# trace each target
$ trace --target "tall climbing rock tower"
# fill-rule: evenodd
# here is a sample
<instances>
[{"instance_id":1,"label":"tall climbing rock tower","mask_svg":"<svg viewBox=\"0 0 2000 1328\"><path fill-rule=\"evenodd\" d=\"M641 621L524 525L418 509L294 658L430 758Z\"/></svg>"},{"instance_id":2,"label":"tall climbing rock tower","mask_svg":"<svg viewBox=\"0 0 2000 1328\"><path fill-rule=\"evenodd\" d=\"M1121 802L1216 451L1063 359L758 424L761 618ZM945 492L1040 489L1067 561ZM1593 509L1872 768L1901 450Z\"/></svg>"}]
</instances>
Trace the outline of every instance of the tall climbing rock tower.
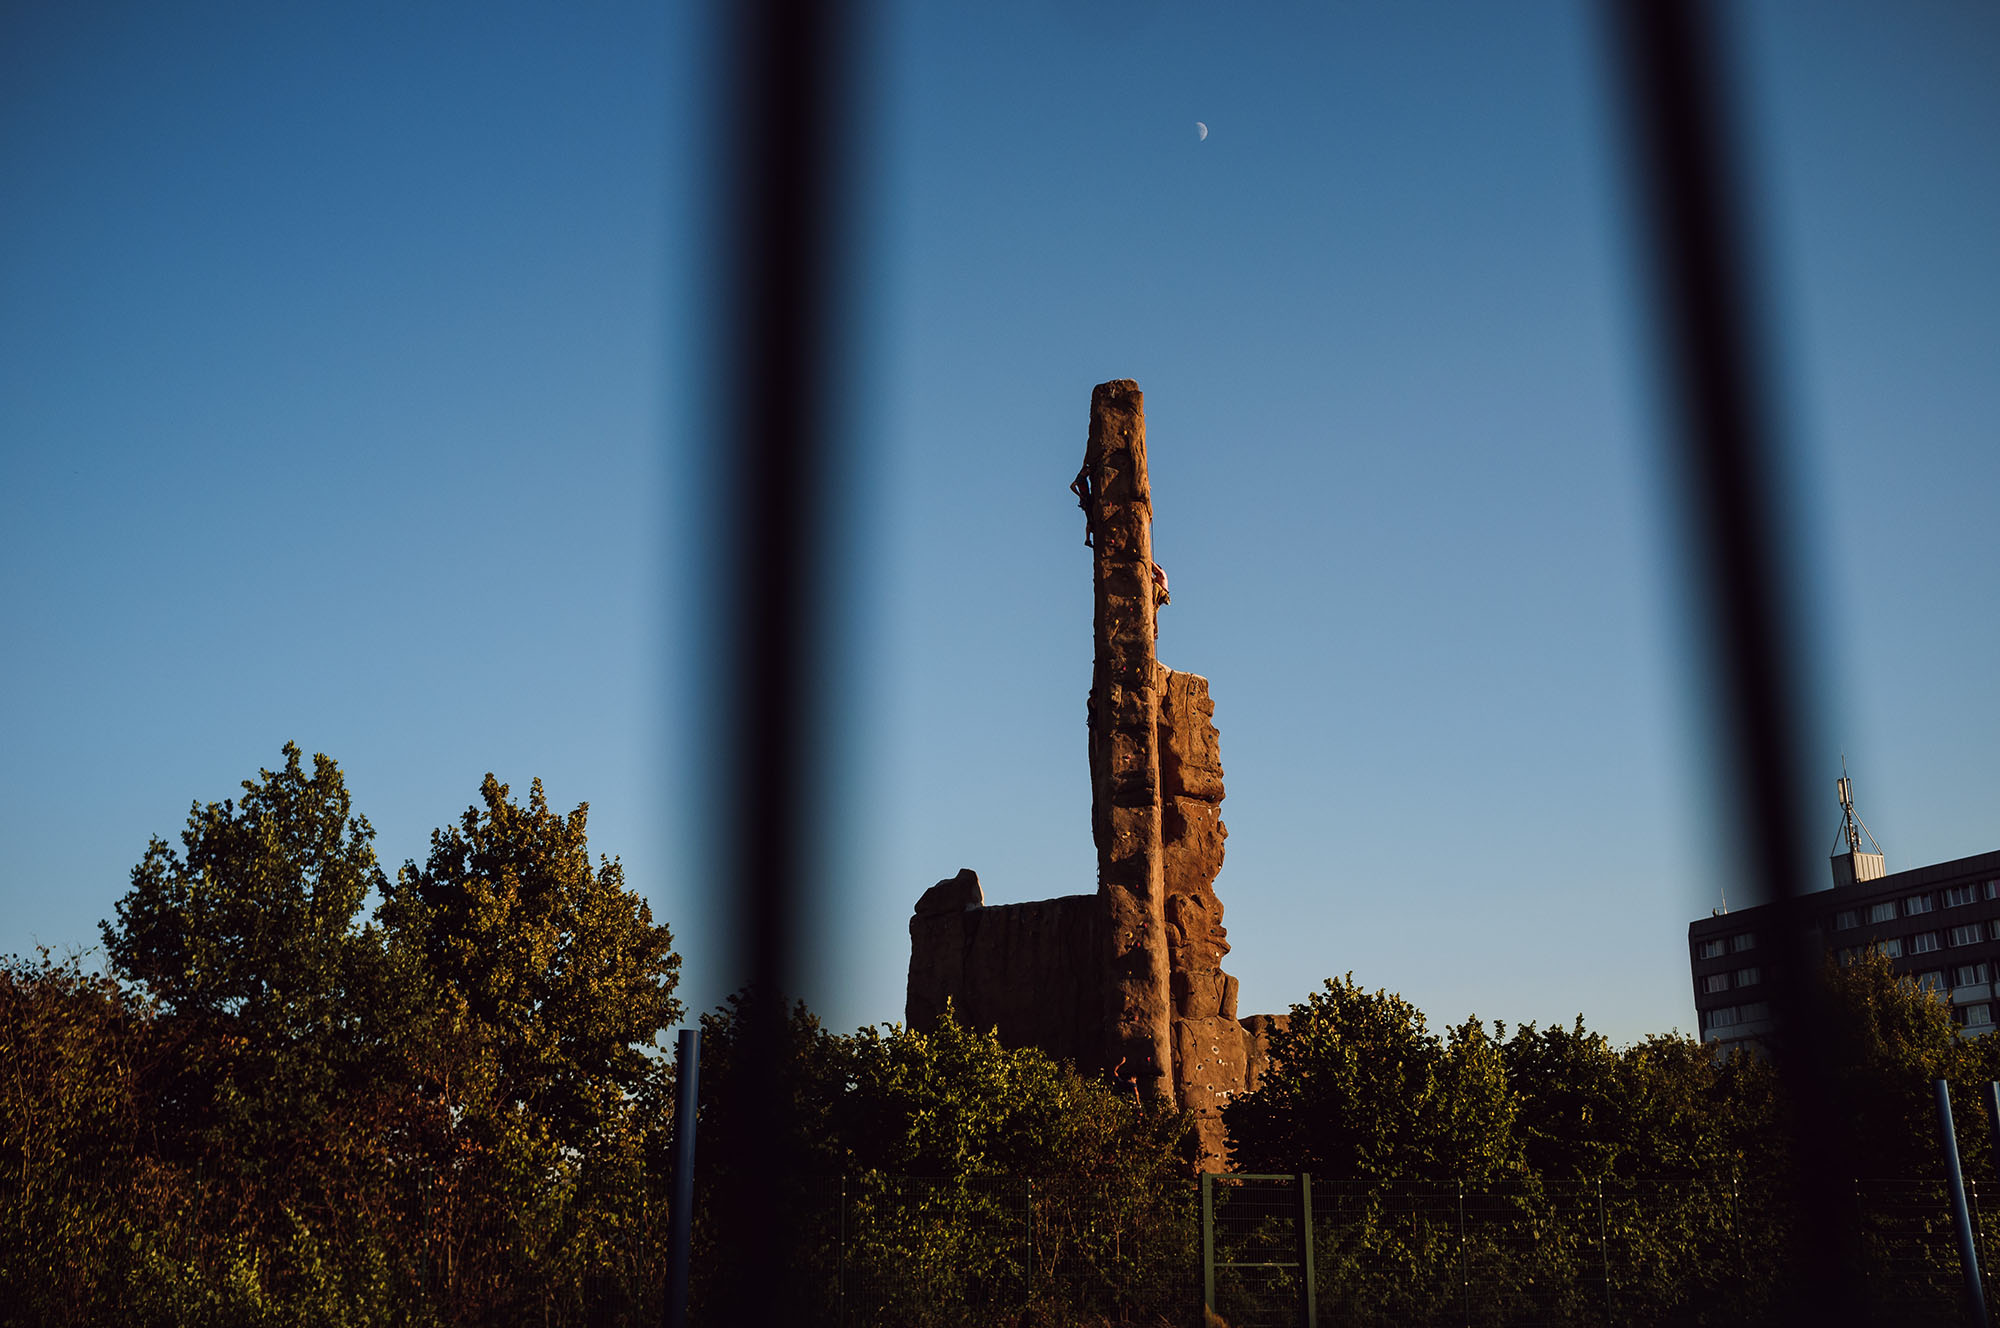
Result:
<instances>
[{"instance_id":1,"label":"tall climbing rock tower","mask_svg":"<svg viewBox=\"0 0 2000 1328\"><path fill-rule=\"evenodd\" d=\"M1098 894L1104 908L1103 991L1107 1062L1136 1078L1142 1095L1173 1099L1169 952L1165 932L1165 882L1159 729L1161 678L1155 655L1157 609L1142 395L1135 382L1120 380L1099 385L1093 392L1085 461L1076 483L1093 551L1095 661L1087 712L1093 834L1098 860Z\"/></svg>"},{"instance_id":2,"label":"tall climbing rock tower","mask_svg":"<svg viewBox=\"0 0 2000 1328\"><path fill-rule=\"evenodd\" d=\"M1074 1062L1086 1074L1105 1074L1158 1105L1186 1107L1195 1117L1203 1166L1217 1168L1225 1162L1221 1109L1233 1095L1257 1087L1274 1016L1236 1017L1236 981L1220 969L1229 948L1214 884L1224 859L1223 774L1207 679L1165 668L1156 657L1158 615L1168 584L1154 557L1143 398L1135 382L1119 380L1098 385L1092 396L1084 463L1075 483L1092 552L1094 664L1087 710L1093 834L1099 867L1096 894L988 907L972 871L938 883L920 899L910 925L913 947L905 1018L914 1029L932 1027L948 1000L966 1024L995 1028L1008 1045L1035 1045Z\"/></svg>"}]
</instances>

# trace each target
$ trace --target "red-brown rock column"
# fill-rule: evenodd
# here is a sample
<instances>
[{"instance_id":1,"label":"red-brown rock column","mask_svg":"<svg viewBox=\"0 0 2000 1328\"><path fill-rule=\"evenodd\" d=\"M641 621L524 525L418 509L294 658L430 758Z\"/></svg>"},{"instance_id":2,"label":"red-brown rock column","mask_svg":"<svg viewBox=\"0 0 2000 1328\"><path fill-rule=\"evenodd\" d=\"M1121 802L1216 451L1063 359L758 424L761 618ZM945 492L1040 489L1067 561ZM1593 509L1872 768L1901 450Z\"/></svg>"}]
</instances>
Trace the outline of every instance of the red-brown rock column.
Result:
<instances>
[{"instance_id":1,"label":"red-brown rock column","mask_svg":"<svg viewBox=\"0 0 2000 1328\"><path fill-rule=\"evenodd\" d=\"M1099 861L1099 895L1104 905L1106 1068L1137 1076L1143 1097L1174 1102L1172 1026L1164 892L1150 491L1146 465L1143 398L1135 382L1117 379L1093 390L1085 466L1089 487L1086 502L1094 548L1095 658L1090 705L1090 757L1093 797L1093 832Z\"/></svg>"},{"instance_id":2,"label":"red-brown rock column","mask_svg":"<svg viewBox=\"0 0 2000 1328\"><path fill-rule=\"evenodd\" d=\"M1221 962L1230 949L1214 884L1223 862L1227 832L1220 815L1225 787L1207 679L1161 667L1158 672L1165 918L1173 1004L1174 1082L1177 1101L1194 1115L1202 1165L1220 1169L1225 1149L1221 1112L1231 1098L1245 1089L1248 1053L1243 1029L1236 1017L1236 980L1222 971Z\"/></svg>"}]
</instances>

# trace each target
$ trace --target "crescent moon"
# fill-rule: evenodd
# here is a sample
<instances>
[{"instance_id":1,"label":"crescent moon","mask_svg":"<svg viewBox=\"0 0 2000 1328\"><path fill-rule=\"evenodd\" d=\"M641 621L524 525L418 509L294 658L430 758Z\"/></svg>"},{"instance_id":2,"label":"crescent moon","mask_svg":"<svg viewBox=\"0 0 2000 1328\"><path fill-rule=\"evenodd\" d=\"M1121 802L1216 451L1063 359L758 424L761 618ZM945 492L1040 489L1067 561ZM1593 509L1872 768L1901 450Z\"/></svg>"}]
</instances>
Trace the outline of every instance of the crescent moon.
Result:
<instances>
[{"instance_id":1,"label":"crescent moon","mask_svg":"<svg viewBox=\"0 0 2000 1328\"><path fill-rule=\"evenodd\" d=\"M1205 141L1209 134L1208 126L1202 122L1196 122L1198 141Z\"/></svg>"}]
</instances>

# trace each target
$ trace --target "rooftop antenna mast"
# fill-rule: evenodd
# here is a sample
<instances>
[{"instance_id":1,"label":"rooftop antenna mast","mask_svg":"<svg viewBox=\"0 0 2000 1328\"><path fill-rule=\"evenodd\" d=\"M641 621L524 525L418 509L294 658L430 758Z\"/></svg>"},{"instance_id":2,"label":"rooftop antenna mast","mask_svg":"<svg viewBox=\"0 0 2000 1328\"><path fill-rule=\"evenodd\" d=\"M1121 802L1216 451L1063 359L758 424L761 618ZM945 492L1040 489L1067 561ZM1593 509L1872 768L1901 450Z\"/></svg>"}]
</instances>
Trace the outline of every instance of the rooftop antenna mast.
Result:
<instances>
[{"instance_id":1,"label":"rooftop antenna mast","mask_svg":"<svg viewBox=\"0 0 2000 1328\"><path fill-rule=\"evenodd\" d=\"M1836 838L1835 852L1839 853L1841 842L1845 842L1847 853L1863 853L1862 836L1866 837L1874 853L1880 855L1882 850L1878 842L1859 817L1854 808L1851 779L1847 775L1843 753L1842 760L1842 774L1837 782L1837 786L1843 819Z\"/></svg>"}]
</instances>

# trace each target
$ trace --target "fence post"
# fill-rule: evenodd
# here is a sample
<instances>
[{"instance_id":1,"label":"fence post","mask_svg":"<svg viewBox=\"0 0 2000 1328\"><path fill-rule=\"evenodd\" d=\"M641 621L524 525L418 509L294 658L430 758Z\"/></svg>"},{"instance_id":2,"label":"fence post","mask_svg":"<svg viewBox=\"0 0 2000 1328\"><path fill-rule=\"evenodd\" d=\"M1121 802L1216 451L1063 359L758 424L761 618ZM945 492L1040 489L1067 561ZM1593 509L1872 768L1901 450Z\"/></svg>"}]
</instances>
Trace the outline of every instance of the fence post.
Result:
<instances>
[{"instance_id":1,"label":"fence post","mask_svg":"<svg viewBox=\"0 0 2000 1328\"><path fill-rule=\"evenodd\" d=\"M689 1291L694 1168L698 1106L699 1030L683 1028L678 1035L676 1066L675 1171L672 1204L669 1214L669 1275L665 1321L667 1328L686 1328Z\"/></svg>"},{"instance_id":2,"label":"fence post","mask_svg":"<svg viewBox=\"0 0 2000 1328\"><path fill-rule=\"evenodd\" d=\"M1992 1160L1996 1176L2000 1176L2000 1082L1988 1082L1985 1096L1989 1125L1989 1132L1992 1148Z\"/></svg>"},{"instance_id":3,"label":"fence post","mask_svg":"<svg viewBox=\"0 0 2000 1328\"><path fill-rule=\"evenodd\" d=\"M847 1174L843 1171L840 1180L838 1219L836 1302L837 1328L845 1328L845 1282L847 1243L847 1221L848 1207Z\"/></svg>"},{"instance_id":4,"label":"fence post","mask_svg":"<svg viewBox=\"0 0 2000 1328\"><path fill-rule=\"evenodd\" d=\"M1853 1179L1855 1198L1855 1244L1860 1257L1860 1280L1866 1308L1872 1307L1871 1278L1869 1266L1869 1249L1865 1208L1859 1176Z\"/></svg>"},{"instance_id":5,"label":"fence post","mask_svg":"<svg viewBox=\"0 0 2000 1328\"><path fill-rule=\"evenodd\" d=\"M1948 1081L1939 1078L1934 1084L1951 1200L1971 1321L1978 1328L1987 1328L1988 1322L1951 1109Z\"/></svg>"},{"instance_id":6,"label":"fence post","mask_svg":"<svg viewBox=\"0 0 2000 1328\"><path fill-rule=\"evenodd\" d=\"M1465 1323L1469 1328L1470 1322L1469 1289L1469 1274L1465 1222L1464 1187L1461 1180L1457 1187L1457 1222L1459 1242L1462 1308Z\"/></svg>"},{"instance_id":7,"label":"fence post","mask_svg":"<svg viewBox=\"0 0 2000 1328\"><path fill-rule=\"evenodd\" d=\"M1034 1275L1035 1253L1034 1235L1035 1229L1034 1194L1034 1179L1030 1177L1025 1180L1025 1221L1026 1249L1024 1259L1024 1304L1031 1304L1034 1298Z\"/></svg>"},{"instance_id":8,"label":"fence post","mask_svg":"<svg viewBox=\"0 0 2000 1328\"><path fill-rule=\"evenodd\" d=\"M1992 1159L1996 1175L2000 1177L2000 1082L1988 1081L1985 1095L1989 1126L1989 1134L1992 1145Z\"/></svg>"},{"instance_id":9,"label":"fence post","mask_svg":"<svg viewBox=\"0 0 2000 1328\"><path fill-rule=\"evenodd\" d=\"M1968 1179L1966 1184L1971 1221L1981 1274L1982 1292L1984 1287L1984 1270L1991 1266L1990 1254L1985 1240L1983 1222L1978 1200L1976 1180Z\"/></svg>"},{"instance_id":10,"label":"fence post","mask_svg":"<svg viewBox=\"0 0 2000 1328\"><path fill-rule=\"evenodd\" d=\"M1748 1268L1743 1245L1740 1212L1740 1177L1732 1173L1730 1215L1731 1231L1736 1259L1738 1276L1748 1282Z\"/></svg>"},{"instance_id":11,"label":"fence post","mask_svg":"<svg viewBox=\"0 0 2000 1328\"><path fill-rule=\"evenodd\" d=\"M1204 1322L1215 1316L1215 1284L1213 1174L1205 1171L1200 1176L1200 1193L1202 1236L1203 1291Z\"/></svg>"},{"instance_id":12,"label":"fence post","mask_svg":"<svg viewBox=\"0 0 2000 1328\"><path fill-rule=\"evenodd\" d=\"M418 1178L417 1193L418 1218L419 1282L421 1297L426 1307L430 1306L431 1282L429 1246L431 1234L428 1176L420 1174Z\"/></svg>"},{"instance_id":13,"label":"fence post","mask_svg":"<svg viewBox=\"0 0 2000 1328\"><path fill-rule=\"evenodd\" d=\"M1601 1178L1597 1182L1597 1194L1600 1222L1600 1255L1604 1289L1605 1319L1606 1328L1613 1327L1611 1282L1608 1255L1608 1228L1606 1217L1603 1182Z\"/></svg>"},{"instance_id":14,"label":"fence post","mask_svg":"<svg viewBox=\"0 0 2000 1328\"><path fill-rule=\"evenodd\" d=\"M1311 1173L1302 1172L1298 1174L1299 1202L1298 1234L1302 1297L1302 1317L1304 1328L1316 1328L1316 1284L1313 1243L1313 1215L1311 1191Z\"/></svg>"}]
</instances>

